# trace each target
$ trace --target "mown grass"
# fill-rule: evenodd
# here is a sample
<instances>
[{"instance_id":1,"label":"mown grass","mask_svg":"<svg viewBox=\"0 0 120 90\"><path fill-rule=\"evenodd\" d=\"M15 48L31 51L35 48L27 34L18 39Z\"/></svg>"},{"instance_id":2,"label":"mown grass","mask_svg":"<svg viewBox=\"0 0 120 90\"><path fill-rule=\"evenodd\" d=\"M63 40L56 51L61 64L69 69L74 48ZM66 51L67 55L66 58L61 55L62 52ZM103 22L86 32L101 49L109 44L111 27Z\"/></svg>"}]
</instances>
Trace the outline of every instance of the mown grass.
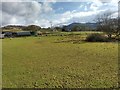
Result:
<instances>
[{"instance_id":1,"label":"mown grass","mask_svg":"<svg viewBox=\"0 0 120 90\"><path fill-rule=\"evenodd\" d=\"M3 60L3 87L6 88L56 88L107 88L111 88L118 87L118 75L117 77L118 71L118 44L116 43L90 43L82 41L79 41L79 43L74 43L74 40L78 40L85 36L81 34L80 35L64 36L52 36L32 37L22 38L4 39L3 42L3 49L2 47L3 53L2 52Z\"/></svg>"}]
</instances>

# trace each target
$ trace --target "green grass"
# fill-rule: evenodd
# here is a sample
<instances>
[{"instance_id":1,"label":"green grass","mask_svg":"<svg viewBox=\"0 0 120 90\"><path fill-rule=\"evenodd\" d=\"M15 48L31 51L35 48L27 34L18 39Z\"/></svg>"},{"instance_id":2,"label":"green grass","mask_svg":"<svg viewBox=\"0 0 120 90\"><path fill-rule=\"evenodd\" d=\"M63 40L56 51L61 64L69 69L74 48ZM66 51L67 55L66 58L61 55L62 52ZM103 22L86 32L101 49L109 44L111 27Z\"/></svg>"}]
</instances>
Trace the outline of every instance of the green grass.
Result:
<instances>
[{"instance_id":1,"label":"green grass","mask_svg":"<svg viewBox=\"0 0 120 90\"><path fill-rule=\"evenodd\" d=\"M80 39L85 35L81 35L65 36L52 36L32 37L22 38L4 39L3 42L3 49L2 47L3 53L2 52L3 60L3 87L6 88L45 88L55 88L53 87L62 88L79 88L77 87L84 88L110 88L117 87L118 83L118 76L117 78L118 70L118 44L116 43L90 43L82 41L79 41L79 43L74 43L76 39L76 41Z\"/></svg>"}]
</instances>

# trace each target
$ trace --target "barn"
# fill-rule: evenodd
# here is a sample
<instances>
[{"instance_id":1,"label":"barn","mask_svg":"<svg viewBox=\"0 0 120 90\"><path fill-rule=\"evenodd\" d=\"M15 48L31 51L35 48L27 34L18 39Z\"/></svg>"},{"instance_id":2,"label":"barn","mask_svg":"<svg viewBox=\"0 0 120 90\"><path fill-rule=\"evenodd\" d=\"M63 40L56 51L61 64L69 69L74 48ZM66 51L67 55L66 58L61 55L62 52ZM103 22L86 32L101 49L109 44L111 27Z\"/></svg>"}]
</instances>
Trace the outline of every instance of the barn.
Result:
<instances>
[{"instance_id":1,"label":"barn","mask_svg":"<svg viewBox=\"0 0 120 90\"><path fill-rule=\"evenodd\" d=\"M23 31L21 32L15 32L11 34L15 37L16 37L29 36L31 36L31 33L28 31Z\"/></svg>"}]
</instances>

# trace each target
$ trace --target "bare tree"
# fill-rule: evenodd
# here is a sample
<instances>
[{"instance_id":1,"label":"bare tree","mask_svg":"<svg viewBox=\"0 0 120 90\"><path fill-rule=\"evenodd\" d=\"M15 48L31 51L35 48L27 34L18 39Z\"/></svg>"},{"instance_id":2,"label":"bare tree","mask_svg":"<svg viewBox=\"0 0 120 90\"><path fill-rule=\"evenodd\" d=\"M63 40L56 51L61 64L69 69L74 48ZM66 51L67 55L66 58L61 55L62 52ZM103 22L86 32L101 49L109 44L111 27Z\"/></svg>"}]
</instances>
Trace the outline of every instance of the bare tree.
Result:
<instances>
[{"instance_id":1,"label":"bare tree","mask_svg":"<svg viewBox=\"0 0 120 90\"><path fill-rule=\"evenodd\" d=\"M118 26L117 33L117 37L120 38L119 35L120 37L120 0L118 3Z\"/></svg>"},{"instance_id":2,"label":"bare tree","mask_svg":"<svg viewBox=\"0 0 120 90\"><path fill-rule=\"evenodd\" d=\"M97 28L101 31L105 32L108 36L110 39L114 33L116 33L118 25L118 23L117 19L112 17L113 13L112 11L108 11L102 14L98 15L97 14L96 20L97 24Z\"/></svg>"}]
</instances>

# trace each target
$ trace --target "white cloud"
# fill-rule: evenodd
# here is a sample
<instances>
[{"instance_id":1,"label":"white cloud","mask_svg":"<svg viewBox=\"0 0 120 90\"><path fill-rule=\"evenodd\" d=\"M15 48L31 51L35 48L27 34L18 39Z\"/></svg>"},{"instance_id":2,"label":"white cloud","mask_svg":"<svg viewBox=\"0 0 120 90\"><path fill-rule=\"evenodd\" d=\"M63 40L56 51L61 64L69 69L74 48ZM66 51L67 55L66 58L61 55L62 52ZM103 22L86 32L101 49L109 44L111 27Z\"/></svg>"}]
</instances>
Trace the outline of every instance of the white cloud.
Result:
<instances>
[{"instance_id":1,"label":"white cloud","mask_svg":"<svg viewBox=\"0 0 120 90\"><path fill-rule=\"evenodd\" d=\"M49 3L50 2L44 2L43 5L43 11L45 12L49 12L53 10Z\"/></svg>"},{"instance_id":2,"label":"white cloud","mask_svg":"<svg viewBox=\"0 0 120 90\"><path fill-rule=\"evenodd\" d=\"M84 11L87 11L88 10L87 6L85 6Z\"/></svg>"},{"instance_id":3,"label":"white cloud","mask_svg":"<svg viewBox=\"0 0 120 90\"><path fill-rule=\"evenodd\" d=\"M113 18L119 17L118 16L118 12L114 12L116 13L113 13L113 16L112 14Z\"/></svg>"},{"instance_id":4,"label":"white cloud","mask_svg":"<svg viewBox=\"0 0 120 90\"><path fill-rule=\"evenodd\" d=\"M24 25L33 24L40 25L42 27L50 27L50 21L52 21L53 25L64 24L66 24L75 21L84 22L88 22L93 21L94 18L98 13L103 12L109 9L111 9L115 11L117 11L117 0L109 0L105 2L107 3L102 3L105 1L103 0L75 0L69 0L70 1L77 2L75 1L82 2L88 2L86 3L90 5L90 8L87 7L87 5L81 5L80 4L79 9L84 7L84 11L75 10L71 11L67 11L63 13L59 14L55 13L53 8L52 5L56 3L54 2L58 2L62 0L51 0L52 2L52 3L51 5L50 0L45 0L46 1L42 3L38 3L39 0L33 0L32 1L28 0L10 0L7 2L8 0L3 0L2 7L2 12L0 9L0 11L2 14L0 12L0 16L2 16L2 21L0 17L0 19L1 20L3 25L10 24L20 24ZM60 7L59 10L63 10L64 12L64 8ZM114 13L114 17L116 17L118 13ZM64 1L62 2L67 2L68 0ZM42 0L40 0L40 1L44 1ZM29 2L24 2L27 1Z\"/></svg>"},{"instance_id":5,"label":"white cloud","mask_svg":"<svg viewBox=\"0 0 120 90\"><path fill-rule=\"evenodd\" d=\"M80 9L84 7L84 5L82 3L79 7Z\"/></svg>"},{"instance_id":6,"label":"white cloud","mask_svg":"<svg viewBox=\"0 0 120 90\"><path fill-rule=\"evenodd\" d=\"M46 27L45 28L52 26L50 25L50 21L46 19L41 18L40 20L35 20L32 24L32 22L26 25L37 25L42 27Z\"/></svg>"},{"instance_id":7,"label":"white cloud","mask_svg":"<svg viewBox=\"0 0 120 90\"><path fill-rule=\"evenodd\" d=\"M13 18L11 18L10 22L14 24L18 23L17 22L17 20L14 16Z\"/></svg>"},{"instance_id":8,"label":"white cloud","mask_svg":"<svg viewBox=\"0 0 120 90\"><path fill-rule=\"evenodd\" d=\"M57 18L53 20L53 24L55 25L62 24L70 23L70 20L72 24L73 21L86 22L91 22L92 21L93 23L93 20L97 14L101 13L102 12L107 11L105 10L100 10L95 12L93 11L85 11L87 12L83 11L82 12L78 11L74 10L75 11L68 11L62 14L59 14ZM59 19L59 17L60 17L60 18Z\"/></svg>"},{"instance_id":9,"label":"white cloud","mask_svg":"<svg viewBox=\"0 0 120 90\"><path fill-rule=\"evenodd\" d=\"M1 2L30 2L32 0L1 0Z\"/></svg>"},{"instance_id":10,"label":"white cloud","mask_svg":"<svg viewBox=\"0 0 120 90\"><path fill-rule=\"evenodd\" d=\"M94 11L95 11L99 8L98 7L97 5L93 3L92 5L91 3L90 9Z\"/></svg>"},{"instance_id":11,"label":"white cloud","mask_svg":"<svg viewBox=\"0 0 120 90\"><path fill-rule=\"evenodd\" d=\"M21 25L27 24L36 23L36 20L40 20L40 16L44 13L47 13L52 11L52 8L48 2L42 4L37 2L38 1L33 1L31 2L2 2L2 10L1 8L0 12L2 12L2 14L0 16L2 16L2 21L1 19L2 23L1 21L2 24L0 25L15 24L23 24ZM11 0L13 1L15 0Z\"/></svg>"}]
</instances>

